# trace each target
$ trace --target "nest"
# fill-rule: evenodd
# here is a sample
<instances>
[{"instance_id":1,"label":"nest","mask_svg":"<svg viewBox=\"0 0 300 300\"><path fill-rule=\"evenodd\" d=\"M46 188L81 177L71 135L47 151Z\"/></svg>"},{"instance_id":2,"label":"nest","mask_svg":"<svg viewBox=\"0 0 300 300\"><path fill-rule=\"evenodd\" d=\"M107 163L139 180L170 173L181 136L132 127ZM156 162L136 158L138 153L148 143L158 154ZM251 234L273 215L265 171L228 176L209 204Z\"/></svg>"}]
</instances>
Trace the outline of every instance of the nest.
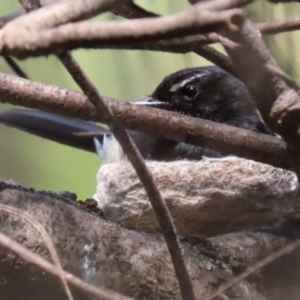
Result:
<instances>
[{"instance_id":1,"label":"nest","mask_svg":"<svg viewBox=\"0 0 300 300\"><path fill-rule=\"evenodd\" d=\"M183 235L194 234L202 234L206 236L210 236L267 225L270 225L291 217L299 203L297 198L298 188L297 178L294 173L250 160L233 157L228 157L220 159L205 158L200 161L146 162L162 195L172 215L178 233ZM97 177L98 183L95 198L99 206L103 211L106 219L117 223L126 228L149 232L161 232L160 228L156 220L153 210L143 187L130 163L125 161L118 163L106 164L100 167Z\"/></svg>"}]
</instances>

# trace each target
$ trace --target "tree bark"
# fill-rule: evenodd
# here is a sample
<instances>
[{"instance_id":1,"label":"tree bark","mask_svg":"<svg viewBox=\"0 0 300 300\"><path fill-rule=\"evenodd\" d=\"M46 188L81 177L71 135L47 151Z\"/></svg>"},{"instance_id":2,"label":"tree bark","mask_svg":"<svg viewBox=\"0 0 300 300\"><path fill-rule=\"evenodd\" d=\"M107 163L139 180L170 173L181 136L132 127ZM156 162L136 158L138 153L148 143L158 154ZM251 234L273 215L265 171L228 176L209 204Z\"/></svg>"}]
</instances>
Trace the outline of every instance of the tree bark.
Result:
<instances>
[{"instance_id":1,"label":"tree bark","mask_svg":"<svg viewBox=\"0 0 300 300\"><path fill-rule=\"evenodd\" d=\"M36 220L42 224L51 237L63 268L87 282L99 287L105 287L138 299L180 299L180 294L174 272L164 240L160 234L151 234L124 229L99 217L99 211L92 208L93 212L77 203L53 193L39 192L6 182L1 182L0 189L0 202L20 209L32 215ZM58 279L32 266L0 247L0 279L1 299L56 299L66 299L62 287ZM196 246L188 240L182 243L183 250L189 272L191 276L196 294L198 299L204 299L216 290L223 283L233 278L234 274L225 260L218 256L213 257L202 244L201 238L196 241ZM0 224L2 232L11 237L34 252L49 260L49 254L40 235L31 225L17 217L1 212ZM231 299L266 299L247 281L242 281L225 293ZM87 295L77 289L72 289L75 299L88 299Z\"/></svg>"}]
</instances>

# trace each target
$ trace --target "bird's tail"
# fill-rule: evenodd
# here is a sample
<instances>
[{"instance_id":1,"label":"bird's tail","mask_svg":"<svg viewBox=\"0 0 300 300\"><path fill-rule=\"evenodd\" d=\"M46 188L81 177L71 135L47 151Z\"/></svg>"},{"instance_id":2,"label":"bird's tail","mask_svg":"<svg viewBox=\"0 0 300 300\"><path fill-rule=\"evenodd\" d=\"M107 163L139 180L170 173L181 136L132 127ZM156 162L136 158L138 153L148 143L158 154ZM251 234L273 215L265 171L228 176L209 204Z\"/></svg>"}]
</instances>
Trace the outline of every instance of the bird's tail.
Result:
<instances>
[{"instance_id":1,"label":"bird's tail","mask_svg":"<svg viewBox=\"0 0 300 300\"><path fill-rule=\"evenodd\" d=\"M103 138L101 136L103 133L103 137L110 132L106 129L94 123L72 118L62 116L50 113L33 110L17 109L11 109L13 110L1 111L0 114L0 123L4 124L41 137L66 145L92 152L96 152L94 141L94 137L81 137L76 135L75 133L82 132L96 132L100 134L100 138L98 135L99 142L102 142Z\"/></svg>"}]
</instances>

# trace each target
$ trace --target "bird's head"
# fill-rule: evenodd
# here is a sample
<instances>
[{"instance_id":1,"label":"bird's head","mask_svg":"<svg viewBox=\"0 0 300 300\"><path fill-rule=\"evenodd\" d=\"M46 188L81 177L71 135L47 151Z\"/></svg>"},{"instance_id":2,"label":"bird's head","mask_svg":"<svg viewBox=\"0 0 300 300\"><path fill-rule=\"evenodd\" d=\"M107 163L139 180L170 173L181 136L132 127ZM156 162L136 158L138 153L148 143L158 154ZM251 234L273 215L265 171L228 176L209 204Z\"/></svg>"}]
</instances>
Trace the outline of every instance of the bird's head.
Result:
<instances>
[{"instance_id":1,"label":"bird's head","mask_svg":"<svg viewBox=\"0 0 300 300\"><path fill-rule=\"evenodd\" d=\"M200 67L181 70L166 77L149 97L140 100L135 103L168 110L195 117L206 119L217 122L231 124L231 125L238 126L234 123L240 122L240 118L247 117L257 113L255 106L247 89L241 81L218 67L213 66L207 67Z\"/></svg>"}]
</instances>

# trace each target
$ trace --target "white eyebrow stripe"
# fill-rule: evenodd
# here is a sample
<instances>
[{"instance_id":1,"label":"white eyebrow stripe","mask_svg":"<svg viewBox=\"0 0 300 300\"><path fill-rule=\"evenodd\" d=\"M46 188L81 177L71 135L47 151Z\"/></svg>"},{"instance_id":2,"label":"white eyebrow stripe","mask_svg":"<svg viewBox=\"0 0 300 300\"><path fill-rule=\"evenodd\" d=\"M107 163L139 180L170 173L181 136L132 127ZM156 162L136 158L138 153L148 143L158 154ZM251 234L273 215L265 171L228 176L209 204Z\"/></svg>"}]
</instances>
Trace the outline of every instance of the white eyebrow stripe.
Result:
<instances>
[{"instance_id":1,"label":"white eyebrow stripe","mask_svg":"<svg viewBox=\"0 0 300 300\"><path fill-rule=\"evenodd\" d=\"M174 92L180 88L181 88L187 84L188 83L194 80L195 79L200 78L206 75L207 74L199 74L194 76L193 76L182 81L176 84L172 85L169 91L172 92Z\"/></svg>"}]
</instances>

